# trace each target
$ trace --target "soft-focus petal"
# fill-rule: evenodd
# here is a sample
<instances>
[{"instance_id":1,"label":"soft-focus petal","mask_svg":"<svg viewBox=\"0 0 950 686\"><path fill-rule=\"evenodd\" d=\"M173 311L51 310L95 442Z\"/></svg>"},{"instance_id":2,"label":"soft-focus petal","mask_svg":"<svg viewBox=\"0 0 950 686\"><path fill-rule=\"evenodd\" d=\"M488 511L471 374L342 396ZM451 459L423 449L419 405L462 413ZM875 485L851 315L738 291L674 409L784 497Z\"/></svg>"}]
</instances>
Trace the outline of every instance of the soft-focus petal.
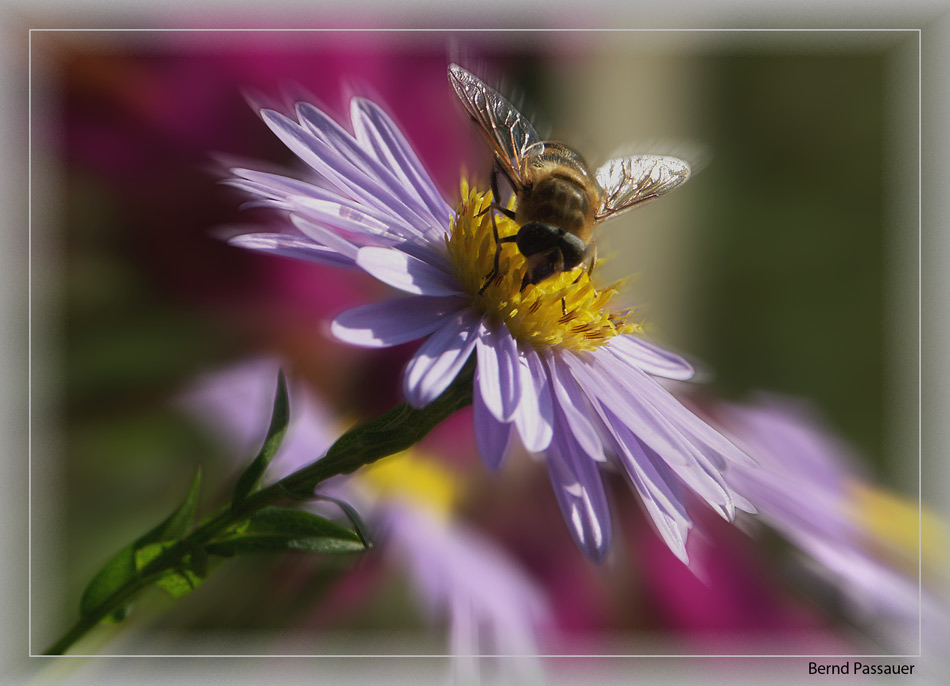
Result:
<instances>
[{"instance_id":1,"label":"soft-focus petal","mask_svg":"<svg viewBox=\"0 0 950 686\"><path fill-rule=\"evenodd\" d=\"M549 613L548 604L538 587L512 560L505 552L474 532L457 525L441 523L407 507L390 504L385 507L393 544L390 549L408 564L413 584L430 612L441 614L451 608L450 621L451 646L465 654L500 654L531 655L537 652L535 637L538 626L546 621Z\"/></svg>"},{"instance_id":2,"label":"soft-focus petal","mask_svg":"<svg viewBox=\"0 0 950 686\"><path fill-rule=\"evenodd\" d=\"M608 410L605 411L618 459L628 476L632 485L640 497L663 540L680 560L688 564L686 548L686 536L693 523L687 514L682 494L671 467L653 451L638 440L634 434Z\"/></svg>"},{"instance_id":3,"label":"soft-focus petal","mask_svg":"<svg viewBox=\"0 0 950 686\"><path fill-rule=\"evenodd\" d=\"M599 461L606 461L603 445L597 430L589 418L587 404L574 378L559 355L549 354L545 358L554 395L564 420L579 446L590 458Z\"/></svg>"},{"instance_id":4,"label":"soft-focus petal","mask_svg":"<svg viewBox=\"0 0 950 686\"><path fill-rule=\"evenodd\" d=\"M273 199L281 199L291 195L308 196L326 199L330 196L330 191L308 182L278 174L242 168L233 168L228 171L237 178L224 180L226 184L248 190L255 194L269 197Z\"/></svg>"},{"instance_id":5,"label":"soft-focus petal","mask_svg":"<svg viewBox=\"0 0 950 686\"><path fill-rule=\"evenodd\" d=\"M580 363L571 365L583 380L582 385L608 428L613 428L607 411L622 425L629 428L630 432L670 464L680 478L726 518L733 518L735 505L720 473L677 427L672 424L666 415L656 410L645 396L654 392L650 387L637 388L638 393L633 392L634 380L639 381L637 374L612 375L610 367L602 364L596 367ZM692 415L686 408L679 405L677 412ZM644 379L659 388L656 382L643 375Z\"/></svg>"},{"instance_id":6,"label":"soft-focus petal","mask_svg":"<svg viewBox=\"0 0 950 686\"><path fill-rule=\"evenodd\" d=\"M331 266L346 267L355 267L354 261L329 248L316 244L305 237L274 233L256 233L236 236L229 239L228 244L238 247L276 255L309 261Z\"/></svg>"},{"instance_id":7,"label":"soft-focus petal","mask_svg":"<svg viewBox=\"0 0 950 686\"><path fill-rule=\"evenodd\" d=\"M730 463L743 464L754 466L756 462L710 425L683 406L674 396L661 385L637 369L630 369L631 373L623 375L624 380L636 389L637 393L643 395L660 416L668 419L682 431L707 447L707 453L717 469L723 469ZM616 360L620 358L612 351L608 350L602 357L611 356Z\"/></svg>"},{"instance_id":8,"label":"soft-focus petal","mask_svg":"<svg viewBox=\"0 0 950 686\"><path fill-rule=\"evenodd\" d=\"M363 238L360 244L365 245L367 240L379 241L383 238L386 245L395 243L390 226L363 210L351 207L337 199L325 199L308 196L288 196L282 205L301 218L328 228L338 234L342 233L351 240L358 237Z\"/></svg>"},{"instance_id":9,"label":"soft-focus petal","mask_svg":"<svg viewBox=\"0 0 950 686\"><path fill-rule=\"evenodd\" d=\"M376 278L393 287L414 295L442 296L462 294L458 283L448 273L404 252L394 249L367 247L361 249L356 258L357 265Z\"/></svg>"},{"instance_id":10,"label":"soft-focus petal","mask_svg":"<svg viewBox=\"0 0 950 686\"><path fill-rule=\"evenodd\" d=\"M919 651L921 639L929 650L944 650L950 627L950 612L946 598L928 588L927 554L947 549L939 536L921 551L919 545L922 518L928 517L919 502L903 500L866 483L851 447L829 432L811 408L785 398L759 396L757 407L718 403L710 408L700 404L700 409L758 461L756 468L740 465L725 474L760 510L756 521L767 524L813 560L810 569L838 589L846 602L841 604L863 625L872 627L876 644L883 638L892 651Z\"/></svg>"},{"instance_id":11,"label":"soft-focus petal","mask_svg":"<svg viewBox=\"0 0 950 686\"><path fill-rule=\"evenodd\" d=\"M483 321L481 325L476 348L478 359L479 378L478 387L484 404L498 420L507 422L511 419L521 399L521 382L520 357L517 345L506 326Z\"/></svg>"},{"instance_id":12,"label":"soft-focus petal","mask_svg":"<svg viewBox=\"0 0 950 686\"><path fill-rule=\"evenodd\" d=\"M609 548L611 537L611 522L602 480L596 463L579 450L568 432L560 430L555 436L546 455L546 461L555 495L573 538L582 551L594 561L601 561Z\"/></svg>"},{"instance_id":13,"label":"soft-focus petal","mask_svg":"<svg viewBox=\"0 0 950 686\"><path fill-rule=\"evenodd\" d=\"M609 348L621 358L627 361L632 365L651 375L678 380L686 380L692 378L695 374L695 370L687 361L671 352L632 335L623 335L616 337L610 341Z\"/></svg>"},{"instance_id":14,"label":"soft-focus petal","mask_svg":"<svg viewBox=\"0 0 950 686\"><path fill-rule=\"evenodd\" d=\"M331 137L332 143L313 133L318 127L312 121L306 122L306 116L312 115L322 123L329 119L308 105L298 105L298 115L310 126L306 128L283 115L270 110L264 110L261 115L265 122L287 147L341 192L352 197L369 206L385 212L398 221L404 230L419 238L424 238L424 222L410 210L370 171L354 162L353 148L357 142L336 125ZM345 144L347 137L353 142L349 145ZM374 161L371 167L377 166Z\"/></svg>"},{"instance_id":15,"label":"soft-focus petal","mask_svg":"<svg viewBox=\"0 0 950 686\"><path fill-rule=\"evenodd\" d=\"M409 144L389 117L375 104L363 98L355 98L351 104L351 118L357 138L366 150L370 151L378 160L394 172L407 188L422 202L432 218L433 226L448 227L451 217L451 210L439 193Z\"/></svg>"},{"instance_id":16,"label":"soft-focus petal","mask_svg":"<svg viewBox=\"0 0 950 686\"><path fill-rule=\"evenodd\" d=\"M372 193L376 202L383 202L387 208L417 230L420 237L424 237L428 229L432 228L432 217L399 180L393 172L368 153L357 140L330 117L309 103L298 103L296 109L298 118L305 129L337 156L334 172L345 172L346 179L366 193Z\"/></svg>"},{"instance_id":17,"label":"soft-focus petal","mask_svg":"<svg viewBox=\"0 0 950 686\"><path fill-rule=\"evenodd\" d=\"M215 431L237 459L249 461L266 436L268 420L273 405L278 370L281 366L281 360L266 358L246 361L229 369L207 373L196 379L181 395L178 402L192 416L206 424ZM329 409L322 400L304 384L290 382L289 387L291 411L291 422L284 440L267 473L268 481L281 478L319 458L334 441L334 421Z\"/></svg>"},{"instance_id":18,"label":"soft-focus petal","mask_svg":"<svg viewBox=\"0 0 950 686\"><path fill-rule=\"evenodd\" d=\"M514 415L514 422L524 445L531 452L541 452L549 446L552 438L554 421L553 414L553 403L550 392L550 385L546 372L538 355L534 350L524 351L521 357L521 374L522 398Z\"/></svg>"},{"instance_id":19,"label":"soft-focus petal","mask_svg":"<svg viewBox=\"0 0 950 686\"><path fill-rule=\"evenodd\" d=\"M473 404L474 422L476 444L482 459L489 468L494 470L498 468L506 454L511 441L512 431L512 426L510 422L499 421L486 406L480 388L479 377L482 373L480 365L476 370Z\"/></svg>"},{"instance_id":20,"label":"soft-focus petal","mask_svg":"<svg viewBox=\"0 0 950 686\"><path fill-rule=\"evenodd\" d=\"M395 300L358 307L341 314L331 323L331 332L339 339L355 345L370 347L388 347L418 339L430 334L441 326L447 318L465 307L465 301L456 297L442 297L434 298L422 297Z\"/></svg>"},{"instance_id":21,"label":"soft-focus petal","mask_svg":"<svg viewBox=\"0 0 950 686\"><path fill-rule=\"evenodd\" d=\"M347 230L382 236L387 232L399 233L399 223L393 221L393 216L342 196L338 192L308 183L275 174L235 168L230 172L238 177L225 182L232 186L271 202L272 206L297 213L314 221L322 221Z\"/></svg>"},{"instance_id":22,"label":"soft-focus petal","mask_svg":"<svg viewBox=\"0 0 950 686\"><path fill-rule=\"evenodd\" d=\"M329 189L273 174L242 169L231 169L232 173L239 177L225 182L259 198L242 206L263 206L283 210L312 222L342 233L343 237L359 245L399 246L404 251L433 264L446 265L442 243L420 241L416 230L406 225L405 221L387 210L354 200L341 194L335 189Z\"/></svg>"},{"instance_id":23,"label":"soft-focus petal","mask_svg":"<svg viewBox=\"0 0 950 686\"><path fill-rule=\"evenodd\" d=\"M449 386L468 359L475 345L478 327L478 321L470 312L464 311L451 316L420 348L407 367L404 382L405 393L412 407L421 408L433 401Z\"/></svg>"},{"instance_id":24,"label":"soft-focus petal","mask_svg":"<svg viewBox=\"0 0 950 686\"><path fill-rule=\"evenodd\" d=\"M336 232L324 226L318 225L297 216L291 216L291 220L295 227L314 242L330 249L349 261L355 261L358 253L359 247Z\"/></svg>"}]
</instances>

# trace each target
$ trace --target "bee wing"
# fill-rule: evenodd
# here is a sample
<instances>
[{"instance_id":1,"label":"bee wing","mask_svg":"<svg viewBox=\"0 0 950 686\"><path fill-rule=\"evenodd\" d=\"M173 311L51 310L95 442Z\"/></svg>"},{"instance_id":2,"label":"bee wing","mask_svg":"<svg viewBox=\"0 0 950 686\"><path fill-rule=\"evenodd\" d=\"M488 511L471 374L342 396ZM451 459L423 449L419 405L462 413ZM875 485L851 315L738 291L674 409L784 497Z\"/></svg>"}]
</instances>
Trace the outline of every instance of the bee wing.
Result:
<instances>
[{"instance_id":1,"label":"bee wing","mask_svg":"<svg viewBox=\"0 0 950 686\"><path fill-rule=\"evenodd\" d=\"M679 158L667 156L643 154L612 159L597 169L595 176L604 193L602 202L595 214L595 221L600 221L641 205L650 200L673 190L687 181L691 173L690 165Z\"/></svg>"},{"instance_id":2,"label":"bee wing","mask_svg":"<svg viewBox=\"0 0 950 686\"><path fill-rule=\"evenodd\" d=\"M525 182L523 161L529 153L535 155L543 151L543 142L531 123L506 99L468 71L454 64L449 67L449 80L466 110L491 145L496 159L509 179L518 187L523 186Z\"/></svg>"}]
</instances>

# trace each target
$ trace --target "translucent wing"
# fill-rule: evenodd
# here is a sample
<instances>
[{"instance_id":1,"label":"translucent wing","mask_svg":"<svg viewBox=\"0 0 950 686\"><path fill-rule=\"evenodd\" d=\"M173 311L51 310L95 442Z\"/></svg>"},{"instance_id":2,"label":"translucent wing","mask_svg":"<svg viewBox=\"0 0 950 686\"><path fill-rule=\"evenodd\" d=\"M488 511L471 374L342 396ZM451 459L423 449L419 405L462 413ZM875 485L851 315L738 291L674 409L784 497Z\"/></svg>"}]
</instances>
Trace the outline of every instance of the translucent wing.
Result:
<instances>
[{"instance_id":1,"label":"translucent wing","mask_svg":"<svg viewBox=\"0 0 950 686\"><path fill-rule=\"evenodd\" d=\"M610 160L596 170L596 178L604 193L601 205L595 214L595 220L600 221L633 208L670 191L686 182L690 176L691 170L689 164L675 157L656 155L634 155Z\"/></svg>"},{"instance_id":2,"label":"translucent wing","mask_svg":"<svg viewBox=\"0 0 950 686\"><path fill-rule=\"evenodd\" d=\"M530 122L514 108L510 102L468 71L454 64L449 67L449 79L467 112L475 122L492 147L496 159L511 182L518 188L525 184L523 160L528 156L540 154L544 149L542 140Z\"/></svg>"}]
</instances>

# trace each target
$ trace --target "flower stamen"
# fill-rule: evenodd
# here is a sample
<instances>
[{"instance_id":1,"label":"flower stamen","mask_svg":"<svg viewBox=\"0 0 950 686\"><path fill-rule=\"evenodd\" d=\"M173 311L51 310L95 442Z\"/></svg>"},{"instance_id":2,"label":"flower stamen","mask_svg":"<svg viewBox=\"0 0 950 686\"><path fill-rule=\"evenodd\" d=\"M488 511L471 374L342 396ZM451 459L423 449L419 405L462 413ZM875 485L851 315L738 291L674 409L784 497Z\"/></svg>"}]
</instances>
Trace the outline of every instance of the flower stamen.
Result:
<instances>
[{"instance_id":1,"label":"flower stamen","mask_svg":"<svg viewBox=\"0 0 950 686\"><path fill-rule=\"evenodd\" d=\"M586 270L579 268L555 275L539 283L521 288L527 262L512 241L500 244L498 275L486 285L485 278L492 270L497 249L492 230L492 196L490 192L480 192L462 180L461 197L446 245L450 259L455 267L460 284L473 298L473 305L478 311L494 320L505 324L515 339L541 350L557 346L578 350L591 350L606 343L615 336L637 331L639 326L627 321L623 313L608 312L607 305L619 291L622 281L602 290L595 289ZM500 239L516 235L519 227L515 222L498 212L494 219Z\"/></svg>"}]
</instances>

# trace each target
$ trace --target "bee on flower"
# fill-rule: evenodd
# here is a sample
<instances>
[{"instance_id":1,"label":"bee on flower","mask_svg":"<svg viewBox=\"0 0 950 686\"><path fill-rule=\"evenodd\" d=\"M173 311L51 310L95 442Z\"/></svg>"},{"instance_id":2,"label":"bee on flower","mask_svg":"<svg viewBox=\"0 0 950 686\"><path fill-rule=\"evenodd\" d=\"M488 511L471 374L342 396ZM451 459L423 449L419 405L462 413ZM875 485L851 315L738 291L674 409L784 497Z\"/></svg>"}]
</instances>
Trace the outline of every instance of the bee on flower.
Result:
<instances>
[{"instance_id":1,"label":"bee on flower","mask_svg":"<svg viewBox=\"0 0 950 686\"><path fill-rule=\"evenodd\" d=\"M362 271L402 292L403 296L341 313L330 329L338 339L365 347L384 347L425 339L404 372L404 393L412 407L425 407L445 391L473 355L477 361L473 397L478 451L491 469L500 466L516 434L527 451L543 455L560 508L579 548L599 562L610 548L611 521L601 470L611 468L622 472L645 506L664 541L681 560L688 562L686 542L692 523L685 506L689 490L728 520L737 509L754 510L722 476L730 463L750 461L743 452L681 404L661 384L660 379L688 380L695 374L689 362L644 338L638 325L610 307L618 287L595 289L590 280L591 254L574 261L573 241L549 222L533 234L519 206L501 209L494 193L461 183L460 199L452 206L442 197L400 129L379 105L358 97L350 102L350 131L310 103L297 103L293 118L266 108L259 113L266 124L318 177L306 180L243 168L232 169L229 183L251 194L254 204L285 211L293 227L293 233L256 233L230 239L235 246ZM646 173L639 186L602 179L628 195L604 195L617 211L653 197L641 187L652 177ZM676 186L686 177L660 173L661 191ZM621 161L603 172L633 176ZM665 158L653 158L659 173L676 165ZM476 78L453 65L449 75L457 82L460 73Z\"/></svg>"}]
</instances>

